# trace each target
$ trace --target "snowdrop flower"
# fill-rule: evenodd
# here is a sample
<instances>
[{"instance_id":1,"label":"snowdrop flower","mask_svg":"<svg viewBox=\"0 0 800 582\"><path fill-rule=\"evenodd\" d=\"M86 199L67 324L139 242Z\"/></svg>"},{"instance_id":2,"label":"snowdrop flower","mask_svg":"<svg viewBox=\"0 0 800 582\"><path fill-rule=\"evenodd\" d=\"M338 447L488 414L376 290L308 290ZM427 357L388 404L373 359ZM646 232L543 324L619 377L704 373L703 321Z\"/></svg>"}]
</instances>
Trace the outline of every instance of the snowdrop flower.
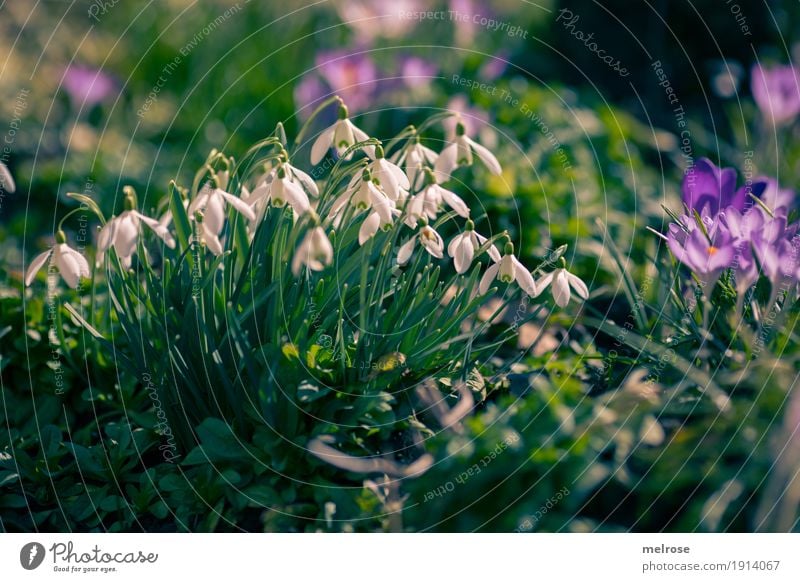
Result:
<instances>
[{"instance_id":1,"label":"snowdrop flower","mask_svg":"<svg viewBox=\"0 0 800 582\"><path fill-rule=\"evenodd\" d=\"M321 226L314 226L306 235L301 243L296 250L292 262L292 272L295 276L299 275L301 270L304 265L309 269L315 271L320 271L332 263L333 257L333 247L324 230Z\"/></svg>"},{"instance_id":2,"label":"snowdrop flower","mask_svg":"<svg viewBox=\"0 0 800 582\"><path fill-rule=\"evenodd\" d=\"M379 229L386 231L390 229L393 223L393 220L386 220L377 212L373 210L363 222L359 230L359 244L363 246L364 244L376 234ZM392 208L391 210L393 217L400 215L400 210Z\"/></svg>"},{"instance_id":3,"label":"snowdrop flower","mask_svg":"<svg viewBox=\"0 0 800 582\"><path fill-rule=\"evenodd\" d=\"M462 274L466 273L469 269L475 253L488 239L474 231L474 224L472 220L468 220L466 224L464 232L454 237L448 245L448 255L453 259L457 273ZM489 256L498 264L502 258L496 246L493 243L488 249Z\"/></svg>"},{"instance_id":4,"label":"snowdrop flower","mask_svg":"<svg viewBox=\"0 0 800 582\"><path fill-rule=\"evenodd\" d=\"M410 258L416 245L418 239L427 252L436 258L443 258L444 243L442 237L431 227L427 224L427 220L423 219L423 225L415 235L399 249L398 256L398 263L401 267L406 264Z\"/></svg>"},{"instance_id":5,"label":"snowdrop flower","mask_svg":"<svg viewBox=\"0 0 800 582\"><path fill-rule=\"evenodd\" d=\"M433 167L439 155L431 149L420 144L419 136L415 136L411 144L395 153L392 160L396 165L405 167L405 171L412 189L417 190L423 185L424 175L424 170L429 167Z\"/></svg>"},{"instance_id":6,"label":"snowdrop flower","mask_svg":"<svg viewBox=\"0 0 800 582\"><path fill-rule=\"evenodd\" d=\"M431 170L425 169L426 184L423 190L413 196L408 205L405 221L408 226L415 229L418 218L425 217L430 220L435 219L438 214L440 206L445 203L453 209L456 213L465 218L469 217L470 210L466 204L459 196L436 183L435 176Z\"/></svg>"},{"instance_id":7,"label":"snowdrop flower","mask_svg":"<svg viewBox=\"0 0 800 582\"><path fill-rule=\"evenodd\" d=\"M294 183L300 186L311 196L315 198L319 196L319 190L317 185L313 178L307 173L292 165L289 161L288 155L284 149L280 154L278 165L270 171L269 175L276 175L278 168L283 168L288 179Z\"/></svg>"},{"instance_id":8,"label":"snowdrop flower","mask_svg":"<svg viewBox=\"0 0 800 582\"><path fill-rule=\"evenodd\" d=\"M348 108L340 102L338 120L320 134L313 144L310 159L312 164L316 165L323 159L330 148L334 148L338 156L342 156L346 150L355 144L369 139L366 133L354 125L348 118ZM366 146L365 150L370 157L374 157L374 146ZM352 156L353 151L344 158L349 160Z\"/></svg>"},{"instance_id":9,"label":"snowdrop flower","mask_svg":"<svg viewBox=\"0 0 800 582\"><path fill-rule=\"evenodd\" d=\"M589 290L585 283L578 277L570 273L562 266L542 277L537 284L539 294L543 292L548 286L552 286L552 292L555 303L560 307L565 307L568 303L571 297L571 290L574 290L579 297L584 300L588 299L589 295Z\"/></svg>"},{"instance_id":10,"label":"snowdrop flower","mask_svg":"<svg viewBox=\"0 0 800 582\"><path fill-rule=\"evenodd\" d=\"M0 160L0 189L1 189L9 193L14 193L16 189L16 186L12 176L6 165Z\"/></svg>"},{"instance_id":11,"label":"snowdrop flower","mask_svg":"<svg viewBox=\"0 0 800 582\"><path fill-rule=\"evenodd\" d=\"M299 185L293 181L292 176L299 176L298 170L290 168L287 172L286 164L282 163L268 175L266 179L254 189L248 198L248 205L257 206L263 211L268 203L277 208L282 208L288 203L297 214L302 214L310 210L310 202L305 190ZM319 194L314 184L315 191Z\"/></svg>"},{"instance_id":12,"label":"snowdrop flower","mask_svg":"<svg viewBox=\"0 0 800 582\"><path fill-rule=\"evenodd\" d=\"M505 246L503 256L486 270L480 281L479 288L480 294L485 294L488 290L490 285L495 279L499 279L501 282L510 283L516 280L521 289L527 293L532 297L536 297L539 293L537 287L531 274L519 260L513 255L513 243L507 242Z\"/></svg>"},{"instance_id":13,"label":"snowdrop flower","mask_svg":"<svg viewBox=\"0 0 800 582\"><path fill-rule=\"evenodd\" d=\"M141 234L141 223L147 225L170 248L175 248L175 241L168 229L166 217L162 218L163 222L147 217L135 210L135 199L129 190L125 197L125 210L118 216L111 218L101 230L98 236L98 246L97 261L98 265L102 262L106 252L113 246L124 268L130 268L132 256L136 250L138 241Z\"/></svg>"},{"instance_id":14,"label":"snowdrop flower","mask_svg":"<svg viewBox=\"0 0 800 582\"><path fill-rule=\"evenodd\" d=\"M403 202L407 198L410 185L409 179L403 171L396 165L388 160L384 156L384 149L380 146L376 146L374 150L375 152L375 158L367 167L371 172L374 179L378 181L386 195L394 202Z\"/></svg>"},{"instance_id":15,"label":"snowdrop flower","mask_svg":"<svg viewBox=\"0 0 800 582\"><path fill-rule=\"evenodd\" d=\"M456 136L453 142L444 148L437 159L434 168L438 181L443 182L449 179L453 171L460 165L470 166L473 162L473 153L481 160L491 173L499 175L502 169L496 157L485 147L477 143L466 135L463 122L459 121L456 126Z\"/></svg>"},{"instance_id":16,"label":"snowdrop flower","mask_svg":"<svg viewBox=\"0 0 800 582\"><path fill-rule=\"evenodd\" d=\"M382 223L391 223L395 214L396 204L386 194L379 183L375 182L369 169L365 169L362 173L353 177L345 191L339 196L332 206L331 215L336 216L349 204L360 210L373 209L379 216Z\"/></svg>"},{"instance_id":17,"label":"snowdrop flower","mask_svg":"<svg viewBox=\"0 0 800 582\"><path fill-rule=\"evenodd\" d=\"M224 225L226 203L249 220L255 220L255 214L252 208L248 203L221 189L206 185L188 207L189 216L196 217L199 211L203 219L199 221L203 231L203 239L210 250L216 255L223 254L222 244L219 237Z\"/></svg>"},{"instance_id":18,"label":"snowdrop flower","mask_svg":"<svg viewBox=\"0 0 800 582\"><path fill-rule=\"evenodd\" d=\"M433 171L425 170L427 184L425 188L420 194L438 209L444 202L457 213L464 218L468 218L470 210L464 201L456 194L444 188L437 183Z\"/></svg>"},{"instance_id":19,"label":"snowdrop flower","mask_svg":"<svg viewBox=\"0 0 800 582\"><path fill-rule=\"evenodd\" d=\"M36 256L28 268L25 275L25 285L30 286L35 276L48 260L57 268L61 276L70 288L76 289L81 277L87 278L91 277L88 263L83 255L66 244L66 235L60 229L56 234L56 244L50 249Z\"/></svg>"}]
</instances>

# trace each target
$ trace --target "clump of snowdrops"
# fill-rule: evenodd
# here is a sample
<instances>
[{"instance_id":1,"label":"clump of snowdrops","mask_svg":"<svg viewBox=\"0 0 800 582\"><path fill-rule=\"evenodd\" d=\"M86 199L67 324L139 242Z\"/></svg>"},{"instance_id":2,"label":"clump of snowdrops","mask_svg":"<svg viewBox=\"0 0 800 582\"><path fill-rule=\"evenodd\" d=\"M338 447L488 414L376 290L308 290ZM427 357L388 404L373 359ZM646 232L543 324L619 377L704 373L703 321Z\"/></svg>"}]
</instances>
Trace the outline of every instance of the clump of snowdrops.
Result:
<instances>
[{"instance_id":1,"label":"clump of snowdrops","mask_svg":"<svg viewBox=\"0 0 800 582\"><path fill-rule=\"evenodd\" d=\"M255 457L273 470L310 475L316 462L306 450L344 469L370 471L351 460L389 450L392 464L420 460L420 429L427 421L445 428L468 412L473 399L463 387L480 372L488 355L508 337L486 337L487 324L475 315L490 296L502 293L502 307L524 298L524 314L517 326L533 318L549 303L544 291L561 307L573 297L588 298L587 286L565 268L563 246L532 269L520 262L507 232L494 233L447 184L463 165L498 174L502 167L492 152L468 136L458 120L454 137L439 153L426 146L426 133L451 114L438 114L384 142L368 136L349 118L346 105L337 99L322 104L302 129L291 148L281 125L237 160L213 150L188 187L172 182L161 208L151 217L140 211L136 191L124 187L123 211L107 220L88 196L71 195L100 217L95 270L83 254L70 247L60 223L54 246L31 261L24 280L30 286L45 263L59 272L69 287L79 288L83 279L92 278L91 295L65 306L138 382L145 377L159 409L160 433L185 453L199 442L194 429L208 418L220 418L244 449L253 446L261 452ZM310 163L324 168L318 181L300 168L307 162L295 154L321 110L337 106L339 119L312 139ZM381 468L379 474L403 474ZM104 279L108 294L99 292Z\"/></svg>"}]
</instances>

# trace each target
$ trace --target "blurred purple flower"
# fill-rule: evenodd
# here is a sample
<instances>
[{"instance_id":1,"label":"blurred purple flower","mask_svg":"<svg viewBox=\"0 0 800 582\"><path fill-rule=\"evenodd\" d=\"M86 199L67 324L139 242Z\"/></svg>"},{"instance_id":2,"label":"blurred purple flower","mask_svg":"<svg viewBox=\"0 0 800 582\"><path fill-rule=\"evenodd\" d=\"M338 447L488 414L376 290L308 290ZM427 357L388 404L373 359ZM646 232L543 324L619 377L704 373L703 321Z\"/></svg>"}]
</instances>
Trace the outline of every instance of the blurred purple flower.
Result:
<instances>
[{"instance_id":1,"label":"blurred purple flower","mask_svg":"<svg viewBox=\"0 0 800 582\"><path fill-rule=\"evenodd\" d=\"M377 69L372 59L366 54L342 50L320 53L317 57L316 61L318 72L335 94L339 95L344 101L352 112L363 110L371 104L377 83Z\"/></svg>"},{"instance_id":2,"label":"blurred purple flower","mask_svg":"<svg viewBox=\"0 0 800 582\"><path fill-rule=\"evenodd\" d=\"M83 66L71 65L64 71L63 86L74 105L88 108L104 101L115 94L117 88L116 83L112 77L102 71Z\"/></svg>"},{"instance_id":3,"label":"blurred purple flower","mask_svg":"<svg viewBox=\"0 0 800 582\"><path fill-rule=\"evenodd\" d=\"M775 125L782 125L793 121L800 112L800 76L797 71L792 65L776 66L768 70L756 64L751 71L751 88L753 96L765 119Z\"/></svg>"},{"instance_id":4,"label":"blurred purple flower","mask_svg":"<svg viewBox=\"0 0 800 582\"><path fill-rule=\"evenodd\" d=\"M438 67L433 63L419 57L413 56L402 56L399 68L403 83L410 88L415 88L429 84L439 71Z\"/></svg>"},{"instance_id":5,"label":"blurred purple flower","mask_svg":"<svg viewBox=\"0 0 800 582\"><path fill-rule=\"evenodd\" d=\"M500 77L506 70L508 63L507 53L502 52L497 55L492 56L481 66L478 72L478 76L485 81L493 81Z\"/></svg>"},{"instance_id":6,"label":"blurred purple flower","mask_svg":"<svg viewBox=\"0 0 800 582\"><path fill-rule=\"evenodd\" d=\"M733 207L741 212L745 210L748 200L748 192L759 197L767 187L767 180L761 179L736 189L737 173L734 168L719 168L707 158L702 158L686 172L682 185L683 201L690 210L695 210L701 214L705 213L715 216L728 207Z\"/></svg>"}]
</instances>

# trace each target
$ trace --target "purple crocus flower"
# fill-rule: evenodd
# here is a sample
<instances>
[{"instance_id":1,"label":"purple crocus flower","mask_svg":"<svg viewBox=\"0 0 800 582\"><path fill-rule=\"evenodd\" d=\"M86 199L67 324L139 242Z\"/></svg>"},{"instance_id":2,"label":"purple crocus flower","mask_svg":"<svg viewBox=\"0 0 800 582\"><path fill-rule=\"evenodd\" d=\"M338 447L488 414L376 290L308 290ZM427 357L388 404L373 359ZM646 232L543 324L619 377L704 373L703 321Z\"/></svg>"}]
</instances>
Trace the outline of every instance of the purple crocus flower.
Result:
<instances>
[{"instance_id":1,"label":"purple crocus flower","mask_svg":"<svg viewBox=\"0 0 800 582\"><path fill-rule=\"evenodd\" d=\"M736 247L732 236L726 229L717 227L709 230L707 235L700 227L696 227L682 237L678 236L671 230L668 235L668 245L674 256L681 262L689 267L705 284L710 292L722 272L733 264L736 254Z\"/></svg>"},{"instance_id":2,"label":"purple crocus flower","mask_svg":"<svg viewBox=\"0 0 800 582\"><path fill-rule=\"evenodd\" d=\"M688 208L702 214L706 213L715 216L728 207L733 207L742 212L748 205L748 194L751 193L756 196L760 196L767 186L766 180L759 180L736 189L737 174L735 168L720 168L707 158L701 158L686 173L682 184L683 200Z\"/></svg>"},{"instance_id":3,"label":"purple crocus flower","mask_svg":"<svg viewBox=\"0 0 800 582\"><path fill-rule=\"evenodd\" d=\"M754 98L765 119L776 126L787 124L794 120L800 112L800 73L791 65L778 66L768 69L756 64L751 71L751 87Z\"/></svg>"},{"instance_id":4,"label":"purple crocus flower","mask_svg":"<svg viewBox=\"0 0 800 582\"><path fill-rule=\"evenodd\" d=\"M760 197L763 203L772 211L775 216L781 216L786 217L794 205L795 195L794 191L790 189L781 188L776 180L772 179L765 179L766 186Z\"/></svg>"},{"instance_id":5,"label":"purple crocus flower","mask_svg":"<svg viewBox=\"0 0 800 582\"><path fill-rule=\"evenodd\" d=\"M63 86L73 103L73 104L88 108L104 101L113 95L116 90L116 83L112 77L102 71L83 66L71 65L64 71Z\"/></svg>"},{"instance_id":6,"label":"purple crocus flower","mask_svg":"<svg viewBox=\"0 0 800 582\"><path fill-rule=\"evenodd\" d=\"M319 73L335 94L339 95L347 104L351 111L362 111L372 103L377 83L377 69L372 59L364 53L354 53L347 51L321 52L317 57L316 62Z\"/></svg>"}]
</instances>

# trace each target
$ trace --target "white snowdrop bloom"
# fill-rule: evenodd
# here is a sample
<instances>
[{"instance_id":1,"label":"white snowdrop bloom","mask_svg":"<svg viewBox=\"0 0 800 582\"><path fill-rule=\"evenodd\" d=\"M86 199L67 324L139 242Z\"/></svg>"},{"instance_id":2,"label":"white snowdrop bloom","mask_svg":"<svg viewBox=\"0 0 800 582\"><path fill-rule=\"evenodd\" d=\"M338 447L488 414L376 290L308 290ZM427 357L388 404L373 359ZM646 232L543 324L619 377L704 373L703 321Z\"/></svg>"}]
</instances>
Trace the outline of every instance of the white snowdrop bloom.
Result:
<instances>
[{"instance_id":1,"label":"white snowdrop bloom","mask_svg":"<svg viewBox=\"0 0 800 582\"><path fill-rule=\"evenodd\" d=\"M306 235L301 243L296 250L292 262L292 271L295 276L299 275L304 265L309 269L315 271L320 271L333 262L333 247L324 230L321 226L314 226Z\"/></svg>"},{"instance_id":2,"label":"white snowdrop bloom","mask_svg":"<svg viewBox=\"0 0 800 582\"><path fill-rule=\"evenodd\" d=\"M422 187L424 178L424 169L433 167L438 157L437 153L419 142L419 137L416 135L411 144L395 153L392 157L392 161L397 165L405 168L405 172L408 178L412 190L417 190Z\"/></svg>"},{"instance_id":3,"label":"white snowdrop bloom","mask_svg":"<svg viewBox=\"0 0 800 582\"><path fill-rule=\"evenodd\" d=\"M464 218L468 218L470 212L469 208L463 200L457 195L451 191L444 188L437 183L433 172L429 170L425 170L427 186L419 193L428 201L437 208L444 203L451 208L458 214Z\"/></svg>"},{"instance_id":4,"label":"white snowdrop bloom","mask_svg":"<svg viewBox=\"0 0 800 582\"><path fill-rule=\"evenodd\" d=\"M359 230L359 244L363 246L364 244L376 234L379 229L384 230L389 230L393 224L393 220L386 220L377 212L373 210L367 217L362 224ZM401 215L399 209L392 209L392 214L395 216Z\"/></svg>"},{"instance_id":5,"label":"white snowdrop bloom","mask_svg":"<svg viewBox=\"0 0 800 582\"><path fill-rule=\"evenodd\" d=\"M81 277L89 278L91 274L87 260L81 253L69 247L66 243L66 237L63 231L57 231L56 236L56 244L51 248L35 257L26 271L24 284L29 287L36 275L48 260L57 268L61 276L70 288L75 289L78 285Z\"/></svg>"},{"instance_id":6,"label":"white snowdrop bloom","mask_svg":"<svg viewBox=\"0 0 800 582\"><path fill-rule=\"evenodd\" d=\"M10 193L14 193L16 189L16 185L12 176L6 165L0 160L0 190Z\"/></svg>"},{"instance_id":7,"label":"white snowdrop bloom","mask_svg":"<svg viewBox=\"0 0 800 582\"><path fill-rule=\"evenodd\" d=\"M111 218L101 230L98 236L98 243L97 264L101 263L107 251L113 246L121 262L122 266L126 269L130 268L132 256L136 251L139 238L141 234L141 223L145 224L170 248L175 248L175 241L167 227L171 218L171 212L167 221L163 216L161 221L145 216L134 209L135 202L131 195L126 195L125 202L125 210L118 216Z\"/></svg>"},{"instance_id":8,"label":"white snowdrop bloom","mask_svg":"<svg viewBox=\"0 0 800 582\"><path fill-rule=\"evenodd\" d=\"M587 286L580 278L561 267L545 275L538 281L537 286L539 293L543 292L548 286L552 286L552 293L555 303L560 307L565 307L568 303L571 297L571 288L582 299L586 300L589 296L589 291Z\"/></svg>"},{"instance_id":9,"label":"white snowdrop bloom","mask_svg":"<svg viewBox=\"0 0 800 582\"><path fill-rule=\"evenodd\" d=\"M410 187L410 183L408 178L401 168L396 165L385 158L382 146L375 146L375 158L367 167L371 172L373 177L381 186L386 195L394 202L404 202L408 195L408 191Z\"/></svg>"},{"instance_id":10,"label":"white snowdrop bloom","mask_svg":"<svg viewBox=\"0 0 800 582\"><path fill-rule=\"evenodd\" d=\"M273 176L277 173L279 168L283 168L286 176L289 180L303 188L310 196L315 198L319 196L319 189L314 179L307 173L294 166L289 162L288 155L285 150L280 153L278 165L268 173Z\"/></svg>"},{"instance_id":11,"label":"white snowdrop bloom","mask_svg":"<svg viewBox=\"0 0 800 582\"><path fill-rule=\"evenodd\" d=\"M342 156L346 150L356 143L365 141L370 138L365 132L354 125L348 117L347 107L343 103L339 105L338 120L332 125L319 134L312 147L310 160L313 165L318 164L325 156L329 149L335 149L338 156ZM374 157L374 146L367 146L363 149L370 157ZM351 152L344 158L349 160L355 152Z\"/></svg>"},{"instance_id":12,"label":"white snowdrop bloom","mask_svg":"<svg viewBox=\"0 0 800 582\"><path fill-rule=\"evenodd\" d=\"M251 192L247 202L250 206L257 207L262 215L268 203L277 208L281 208L289 204L299 216L310 209L310 203L309 198L305 190L293 180L286 168L286 164L281 164L272 172Z\"/></svg>"},{"instance_id":13,"label":"white snowdrop bloom","mask_svg":"<svg viewBox=\"0 0 800 582\"><path fill-rule=\"evenodd\" d=\"M198 212L202 212L202 222L203 238L208 248L216 255L220 255L223 250L219 236L224 226L226 205L230 205L249 220L255 220L255 214L253 208L246 202L233 195L218 188L213 188L207 184L188 207L188 212L191 218L195 219Z\"/></svg>"},{"instance_id":14,"label":"white snowdrop bloom","mask_svg":"<svg viewBox=\"0 0 800 582\"><path fill-rule=\"evenodd\" d=\"M405 224L411 228L416 228L420 219L432 220L436 218L438 210L438 204L432 198L425 196L421 192L412 196L408 201L405 207L405 216L404 220Z\"/></svg>"},{"instance_id":15,"label":"white snowdrop bloom","mask_svg":"<svg viewBox=\"0 0 800 582\"><path fill-rule=\"evenodd\" d=\"M473 222L469 219L466 224L464 232L454 237L448 245L448 255L453 258L456 271L460 274L466 273L469 269L474 257L475 253L488 239L475 231ZM492 244L487 251L491 258L496 262L500 262L502 258L496 246Z\"/></svg>"},{"instance_id":16,"label":"white snowdrop bloom","mask_svg":"<svg viewBox=\"0 0 800 582\"><path fill-rule=\"evenodd\" d=\"M406 264L410 258L416 245L418 239L427 252L436 258L443 259L444 242L441 236L431 227L430 227L425 220L423 225L417 233L407 242L400 247L398 254L398 264L402 266Z\"/></svg>"},{"instance_id":17,"label":"white snowdrop bloom","mask_svg":"<svg viewBox=\"0 0 800 582\"><path fill-rule=\"evenodd\" d=\"M465 129L463 123L459 122L456 126L456 136L453 142L444 148L438 157L434 166L434 171L439 182L443 182L449 179L453 171L460 165L470 166L473 162L473 154L477 156L493 174L501 175L502 169L496 157L486 148L465 135Z\"/></svg>"},{"instance_id":18,"label":"white snowdrop bloom","mask_svg":"<svg viewBox=\"0 0 800 582\"><path fill-rule=\"evenodd\" d=\"M345 190L335 201L330 212L332 216L338 215L348 204L359 210L371 209L379 215L382 222L387 223L392 221L395 214L396 205L394 201L389 198L381 186L373 180L371 172L366 168L361 174L353 177Z\"/></svg>"},{"instance_id":19,"label":"white snowdrop bloom","mask_svg":"<svg viewBox=\"0 0 800 582\"><path fill-rule=\"evenodd\" d=\"M531 273L513 254L513 244L509 242L505 244L504 254L500 260L496 262L488 268L482 277L479 286L479 292L484 295L488 290L492 282L497 279L504 283L509 283L516 281L522 290L532 297L536 297L539 293L535 282Z\"/></svg>"}]
</instances>

